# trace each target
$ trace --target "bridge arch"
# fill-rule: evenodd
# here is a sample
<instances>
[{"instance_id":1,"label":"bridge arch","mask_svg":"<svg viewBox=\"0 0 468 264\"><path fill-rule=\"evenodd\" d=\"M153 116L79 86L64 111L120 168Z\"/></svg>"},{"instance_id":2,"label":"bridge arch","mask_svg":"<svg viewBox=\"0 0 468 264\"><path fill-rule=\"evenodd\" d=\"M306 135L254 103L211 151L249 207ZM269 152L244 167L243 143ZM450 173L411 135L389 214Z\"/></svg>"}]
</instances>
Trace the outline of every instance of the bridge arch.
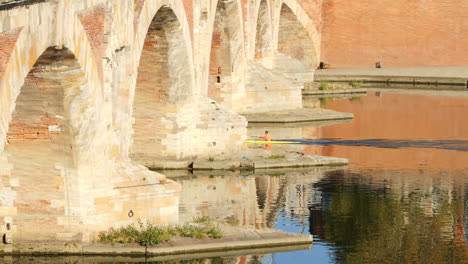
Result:
<instances>
[{"instance_id":1,"label":"bridge arch","mask_svg":"<svg viewBox=\"0 0 468 264\"><path fill-rule=\"evenodd\" d=\"M212 20L211 41L209 53L208 97L231 108L233 107L237 96L241 97L244 90L245 57L244 48L244 34L242 18L242 6L239 0L218 0L212 7Z\"/></svg>"},{"instance_id":2,"label":"bridge arch","mask_svg":"<svg viewBox=\"0 0 468 264\"><path fill-rule=\"evenodd\" d=\"M256 9L255 38L255 45L254 58L257 60L267 57L271 56L273 51L272 30L271 8L268 0L261 0L257 5Z\"/></svg>"},{"instance_id":3,"label":"bridge arch","mask_svg":"<svg viewBox=\"0 0 468 264\"><path fill-rule=\"evenodd\" d=\"M143 17L139 30L147 34L138 36L141 32L137 32L137 44L139 55L136 83L133 99L133 142L130 146L130 154L142 163L146 164L145 160L157 157L180 157L180 142L176 140L185 129L179 125L179 118L184 111L191 111L191 101L196 93L193 71L193 66L190 37L185 17L183 6L174 6L149 4L146 0L142 14L151 14Z\"/></svg>"},{"instance_id":4,"label":"bridge arch","mask_svg":"<svg viewBox=\"0 0 468 264\"><path fill-rule=\"evenodd\" d=\"M89 150L91 144L102 144L89 137L91 135L101 134L106 133L101 129L107 126L107 122L96 122L96 119L93 115L100 111L94 108L102 105L104 91L99 73L97 61L94 57L88 36L77 15L66 17L66 23L72 25L67 31L62 31L60 36L54 35L52 30L54 23L54 17L41 17L41 22L39 30L37 27L37 21L30 19L36 17L25 14L26 19L11 20L12 26L20 31L3 74L0 81L0 89L2 96L0 123L2 124L0 128L8 127L16 104L15 104L27 77L34 68L41 55L50 48L54 46L57 50L61 50L63 46L72 54L82 70L84 75L88 81L79 88L85 93L88 98L93 98L93 100L84 99L76 104L83 108L88 107L93 110L86 111L84 115L80 117L81 121L75 124L78 130L85 132L77 135L78 139L82 141L82 151ZM0 153L6 143L6 129L0 129ZM29 8L28 12L43 15L43 13L39 12L40 5L36 5ZM84 130L83 128L92 126L90 122L95 122L94 132Z\"/></svg>"},{"instance_id":5,"label":"bridge arch","mask_svg":"<svg viewBox=\"0 0 468 264\"><path fill-rule=\"evenodd\" d=\"M275 9L275 15L274 44L277 51L299 61L308 67L314 68L319 64L320 44L320 36L313 21L298 2L294 0L280 0Z\"/></svg>"},{"instance_id":6,"label":"bridge arch","mask_svg":"<svg viewBox=\"0 0 468 264\"><path fill-rule=\"evenodd\" d=\"M76 175L78 164L79 149L75 143L78 139L76 135L81 133L79 117L71 113L72 108L77 107L76 103L80 96L87 97L81 89L87 83L87 79L80 64L71 50L65 47L60 48L49 47L40 55L26 77L15 102L15 108L13 112L7 135L7 145L5 149L9 162L12 166L12 174L16 177L31 177L39 171L48 177L42 181L50 183L51 179ZM52 184L47 184L41 187L41 193L49 188L57 188ZM37 193L38 189L34 185L30 193Z\"/></svg>"}]
</instances>

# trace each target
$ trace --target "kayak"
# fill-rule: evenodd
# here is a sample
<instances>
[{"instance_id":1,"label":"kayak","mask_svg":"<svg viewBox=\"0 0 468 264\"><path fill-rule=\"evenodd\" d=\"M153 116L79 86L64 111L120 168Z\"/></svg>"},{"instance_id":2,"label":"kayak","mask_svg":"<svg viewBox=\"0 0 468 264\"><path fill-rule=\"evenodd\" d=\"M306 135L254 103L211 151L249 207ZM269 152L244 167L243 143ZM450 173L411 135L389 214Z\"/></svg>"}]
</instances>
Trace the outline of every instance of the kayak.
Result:
<instances>
[{"instance_id":1,"label":"kayak","mask_svg":"<svg viewBox=\"0 0 468 264\"><path fill-rule=\"evenodd\" d=\"M272 141L256 140L247 140L246 143L255 144L297 144L300 142L288 141Z\"/></svg>"}]
</instances>

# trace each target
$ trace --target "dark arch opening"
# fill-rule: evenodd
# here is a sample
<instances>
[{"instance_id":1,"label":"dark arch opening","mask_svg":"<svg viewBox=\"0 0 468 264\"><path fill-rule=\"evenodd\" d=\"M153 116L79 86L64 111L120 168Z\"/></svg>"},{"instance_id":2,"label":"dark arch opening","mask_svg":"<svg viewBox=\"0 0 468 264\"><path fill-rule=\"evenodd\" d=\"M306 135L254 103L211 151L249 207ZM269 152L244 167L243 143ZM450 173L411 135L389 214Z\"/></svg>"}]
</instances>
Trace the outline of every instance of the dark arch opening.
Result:
<instances>
[{"instance_id":1,"label":"dark arch opening","mask_svg":"<svg viewBox=\"0 0 468 264\"><path fill-rule=\"evenodd\" d=\"M176 118L178 109L177 104L189 98L193 92L193 84L189 56L182 29L177 17L170 7L164 6L157 11L150 24L144 43L139 65L133 109L134 125L133 143L130 150L132 156L141 161L144 157L163 156L169 146L164 141L177 132Z\"/></svg>"},{"instance_id":2,"label":"dark arch opening","mask_svg":"<svg viewBox=\"0 0 468 264\"><path fill-rule=\"evenodd\" d=\"M16 100L16 106L13 112L7 135L7 143L5 150L8 161L11 166L10 177L18 180L20 186L12 188L18 191L14 205L17 210L17 214L24 216L20 219L15 219L15 225L18 231L15 235L16 238L28 237L30 238L45 231L49 227L57 233L67 232L68 224L56 224L52 215L66 215L70 213L66 206L68 181L76 172L75 152L74 147L75 133L72 124L71 112L72 102L80 92L80 87L88 82L85 75L74 55L69 49L50 47L41 54L26 77ZM26 216L45 219L41 229L21 228L22 225L31 225ZM55 205L50 201L50 197L59 202L64 201L62 205Z\"/></svg>"},{"instance_id":3,"label":"dark arch opening","mask_svg":"<svg viewBox=\"0 0 468 264\"><path fill-rule=\"evenodd\" d=\"M256 30L255 47L255 59L260 59L266 56L269 51L270 51L271 47L271 40L272 36L271 29L271 22L269 10L268 5L266 0L262 0L259 7Z\"/></svg>"},{"instance_id":4,"label":"dark arch opening","mask_svg":"<svg viewBox=\"0 0 468 264\"><path fill-rule=\"evenodd\" d=\"M316 55L313 42L305 28L290 8L284 3L281 8L278 37L278 51L301 62L306 66L314 68L316 63Z\"/></svg>"},{"instance_id":5,"label":"dark arch opening","mask_svg":"<svg viewBox=\"0 0 468 264\"><path fill-rule=\"evenodd\" d=\"M239 23L239 8L237 1L219 0L217 5L214 23L210 54L208 88L208 97L220 103L222 103L228 100L227 96L232 95L234 87L232 83L242 58L242 46L241 41L242 27Z\"/></svg>"}]
</instances>

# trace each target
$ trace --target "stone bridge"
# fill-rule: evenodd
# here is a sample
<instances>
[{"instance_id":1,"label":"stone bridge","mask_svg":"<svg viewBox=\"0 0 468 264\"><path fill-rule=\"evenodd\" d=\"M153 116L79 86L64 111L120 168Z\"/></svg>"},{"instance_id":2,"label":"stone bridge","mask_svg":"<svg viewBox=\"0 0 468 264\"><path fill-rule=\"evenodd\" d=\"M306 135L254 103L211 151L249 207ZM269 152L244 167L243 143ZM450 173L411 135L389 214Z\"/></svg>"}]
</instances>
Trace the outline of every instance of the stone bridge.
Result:
<instances>
[{"instance_id":1,"label":"stone bridge","mask_svg":"<svg viewBox=\"0 0 468 264\"><path fill-rule=\"evenodd\" d=\"M68 215L94 215L120 187L154 184L161 195L177 193L180 187L159 174L150 171L141 164L151 167L155 159L170 162L197 157L207 157L241 148L246 137L246 120L241 114L302 107L301 88L303 83L311 80L320 55L320 31L321 1L286 0L8 0L0 2L0 206L10 209L0 215L13 215L22 209L13 200L18 183L37 173L45 177L32 184L31 190L38 186L67 190L57 201L46 201L48 206L65 210ZM159 207L158 218L177 211L177 198L154 206ZM59 202L67 199L67 206Z\"/></svg>"}]
</instances>

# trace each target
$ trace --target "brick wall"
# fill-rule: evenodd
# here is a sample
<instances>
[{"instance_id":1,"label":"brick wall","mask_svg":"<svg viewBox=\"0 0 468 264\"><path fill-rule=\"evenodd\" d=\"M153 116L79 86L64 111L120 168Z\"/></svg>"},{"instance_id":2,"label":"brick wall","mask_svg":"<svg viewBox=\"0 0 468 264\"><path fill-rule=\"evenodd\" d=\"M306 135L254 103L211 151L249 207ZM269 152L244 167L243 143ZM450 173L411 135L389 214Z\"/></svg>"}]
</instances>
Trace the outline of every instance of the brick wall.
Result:
<instances>
[{"instance_id":1,"label":"brick wall","mask_svg":"<svg viewBox=\"0 0 468 264\"><path fill-rule=\"evenodd\" d=\"M5 70L16 42L20 32L21 32L21 29L17 29L7 32L0 33L0 80L2 80Z\"/></svg>"},{"instance_id":2,"label":"brick wall","mask_svg":"<svg viewBox=\"0 0 468 264\"><path fill-rule=\"evenodd\" d=\"M296 0L297 2L304 10L308 15L312 21L313 21L317 31L320 32L321 30L322 10L322 5L324 0Z\"/></svg>"},{"instance_id":3,"label":"brick wall","mask_svg":"<svg viewBox=\"0 0 468 264\"><path fill-rule=\"evenodd\" d=\"M323 0L323 19L321 60L329 63L332 68L365 67L373 67L375 62L383 60L384 66L393 67L426 66L468 66L468 5L466 0L434 1L410 0L390 0L370 1L358 0L354 1L344 0Z\"/></svg>"},{"instance_id":4,"label":"brick wall","mask_svg":"<svg viewBox=\"0 0 468 264\"><path fill-rule=\"evenodd\" d=\"M12 116L7 135L7 139L10 144L15 143L21 143L36 141L51 141L55 138L58 138L62 131L66 131L69 125L65 113L65 89L80 85L83 80L83 72L79 70L80 66L73 55L65 50L57 50L50 48L43 53L25 79L21 92L16 101L16 106ZM60 120L56 116L61 116Z\"/></svg>"},{"instance_id":5,"label":"brick wall","mask_svg":"<svg viewBox=\"0 0 468 264\"><path fill-rule=\"evenodd\" d=\"M103 75L103 66L102 62L104 30L105 12L104 5L100 5L93 8L94 9L87 10L79 14L80 20L85 30L90 43L91 48L93 52L93 56L98 69L99 74L102 81Z\"/></svg>"},{"instance_id":6,"label":"brick wall","mask_svg":"<svg viewBox=\"0 0 468 264\"><path fill-rule=\"evenodd\" d=\"M308 66L314 66L314 62L315 54L314 47L313 43L304 27L289 7L284 3L281 10L278 38L278 51L288 56L298 60L304 64Z\"/></svg>"},{"instance_id":7,"label":"brick wall","mask_svg":"<svg viewBox=\"0 0 468 264\"><path fill-rule=\"evenodd\" d=\"M192 41L193 39L193 20L194 16L193 11L193 0L183 0L185 10L187 18L187 21L190 28L190 30Z\"/></svg>"}]
</instances>

